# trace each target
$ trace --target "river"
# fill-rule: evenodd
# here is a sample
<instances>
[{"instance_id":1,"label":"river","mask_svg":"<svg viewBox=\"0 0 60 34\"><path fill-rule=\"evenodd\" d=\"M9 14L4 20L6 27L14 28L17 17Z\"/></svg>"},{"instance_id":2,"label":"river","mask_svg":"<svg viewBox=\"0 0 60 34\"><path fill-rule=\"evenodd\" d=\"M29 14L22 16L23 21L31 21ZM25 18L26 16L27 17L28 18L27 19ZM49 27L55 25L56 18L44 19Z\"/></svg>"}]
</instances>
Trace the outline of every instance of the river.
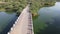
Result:
<instances>
[{"instance_id":1,"label":"river","mask_svg":"<svg viewBox=\"0 0 60 34\"><path fill-rule=\"evenodd\" d=\"M17 17L15 12L5 12L1 11L0 14L0 34L6 34L8 32L6 31L10 31L9 30L12 25L12 23L13 25L18 16Z\"/></svg>"},{"instance_id":2,"label":"river","mask_svg":"<svg viewBox=\"0 0 60 34\"><path fill-rule=\"evenodd\" d=\"M39 8L41 9L38 11L39 16L34 17L33 23L34 21L34 30L35 34L60 34L60 2L56 2L54 6L46 7Z\"/></svg>"}]
</instances>

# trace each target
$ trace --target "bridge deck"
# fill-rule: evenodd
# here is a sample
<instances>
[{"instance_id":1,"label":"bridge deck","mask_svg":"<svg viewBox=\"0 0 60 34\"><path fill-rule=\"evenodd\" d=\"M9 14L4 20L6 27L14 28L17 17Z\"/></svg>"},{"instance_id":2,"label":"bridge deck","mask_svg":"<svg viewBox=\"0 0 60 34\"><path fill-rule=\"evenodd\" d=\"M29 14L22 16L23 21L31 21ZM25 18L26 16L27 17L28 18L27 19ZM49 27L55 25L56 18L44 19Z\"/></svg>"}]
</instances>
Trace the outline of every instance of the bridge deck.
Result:
<instances>
[{"instance_id":1,"label":"bridge deck","mask_svg":"<svg viewBox=\"0 0 60 34\"><path fill-rule=\"evenodd\" d=\"M29 11L29 4L22 12L20 16L19 16L17 20L11 29L11 31L7 34L34 34L33 29L32 16L30 12Z\"/></svg>"}]
</instances>

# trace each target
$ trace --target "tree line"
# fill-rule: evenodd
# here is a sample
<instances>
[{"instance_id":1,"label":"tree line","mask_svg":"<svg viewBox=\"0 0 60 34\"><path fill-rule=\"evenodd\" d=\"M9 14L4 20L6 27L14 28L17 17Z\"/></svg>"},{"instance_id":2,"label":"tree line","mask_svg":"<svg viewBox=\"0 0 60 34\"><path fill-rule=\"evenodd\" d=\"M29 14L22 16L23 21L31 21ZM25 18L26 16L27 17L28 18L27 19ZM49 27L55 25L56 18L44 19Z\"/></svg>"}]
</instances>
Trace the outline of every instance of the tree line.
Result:
<instances>
[{"instance_id":1,"label":"tree line","mask_svg":"<svg viewBox=\"0 0 60 34\"><path fill-rule=\"evenodd\" d=\"M3 2L1 3L0 4L0 8L3 8L8 11L8 10L17 11L18 13L22 11L27 5L30 1L32 3L31 6L31 10L30 10L32 14L37 15L38 14L37 11L42 7L45 5L53 5L54 4L56 0L0 0L0 2Z\"/></svg>"}]
</instances>

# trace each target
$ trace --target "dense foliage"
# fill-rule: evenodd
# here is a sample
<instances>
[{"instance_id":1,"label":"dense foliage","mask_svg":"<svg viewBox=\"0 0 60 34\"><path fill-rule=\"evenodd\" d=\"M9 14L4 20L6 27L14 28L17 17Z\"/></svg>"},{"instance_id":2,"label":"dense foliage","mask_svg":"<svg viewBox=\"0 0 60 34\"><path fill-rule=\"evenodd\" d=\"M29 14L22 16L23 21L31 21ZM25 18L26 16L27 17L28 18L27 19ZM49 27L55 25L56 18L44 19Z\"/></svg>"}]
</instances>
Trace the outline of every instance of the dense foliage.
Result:
<instances>
[{"instance_id":1,"label":"dense foliage","mask_svg":"<svg viewBox=\"0 0 60 34\"><path fill-rule=\"evenodd\" d=\"M55 4L55 0L31 0L32 2L31 10L33 15L34 13L34 16L38 14L37 12L40 8L45 6L46 5L50 5L51 6Z\"/></svg>"},{"instance_id":2,"label":"dense foliage","mask_svg":"<svg viewBox=\"0 0 60 34\"><path fill-rule=\"evenodd\" d=\"M23 9L27 4L27 0L0 0L1 4L0 2L0 8L3 8L7 11L18 11L19 12L23 10Z\"/></svg>"},{"instance_id":3,"label":"dense foliage","mask_svg":"<svg viewBox=\"0 0 60 34\"><path fill-rule=\"evenodd\" d=\"M23 9L23 8L27 6L28 2L31 2L32 3L31 8L30 12L31 10L31 12L34 16L38 14L37 12L42 6L47 5L53 5L55 1L53 0L0 0L0 9L3 8L7 11L17 11L18 13L22 11Z\"/></svg>"}]
</instances>

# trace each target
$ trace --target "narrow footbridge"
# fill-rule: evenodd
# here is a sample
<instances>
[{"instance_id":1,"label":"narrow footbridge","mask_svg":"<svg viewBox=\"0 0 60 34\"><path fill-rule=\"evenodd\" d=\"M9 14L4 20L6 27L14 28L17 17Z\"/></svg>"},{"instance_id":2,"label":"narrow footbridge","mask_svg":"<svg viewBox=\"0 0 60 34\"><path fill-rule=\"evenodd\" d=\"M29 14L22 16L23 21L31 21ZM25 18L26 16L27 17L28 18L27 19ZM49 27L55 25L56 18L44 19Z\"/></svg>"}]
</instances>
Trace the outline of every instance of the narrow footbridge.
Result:
<instances>
[{"instance_id":1,"label":"narrow footbridge","mask_svg":"<svg viewBox=\"0 0 60 34\"><path fill-rule=\"evenodd\" d=\"M28 5L27 7L26 5L26 9L25 7L22 12L18 18L15 22L15 24L13 24L13 26L10 31L11 32L6 33L9 34L34 34L33 30L33 26L32 15L30 12L30 5Z\"/></svg>"}]
</instances>

